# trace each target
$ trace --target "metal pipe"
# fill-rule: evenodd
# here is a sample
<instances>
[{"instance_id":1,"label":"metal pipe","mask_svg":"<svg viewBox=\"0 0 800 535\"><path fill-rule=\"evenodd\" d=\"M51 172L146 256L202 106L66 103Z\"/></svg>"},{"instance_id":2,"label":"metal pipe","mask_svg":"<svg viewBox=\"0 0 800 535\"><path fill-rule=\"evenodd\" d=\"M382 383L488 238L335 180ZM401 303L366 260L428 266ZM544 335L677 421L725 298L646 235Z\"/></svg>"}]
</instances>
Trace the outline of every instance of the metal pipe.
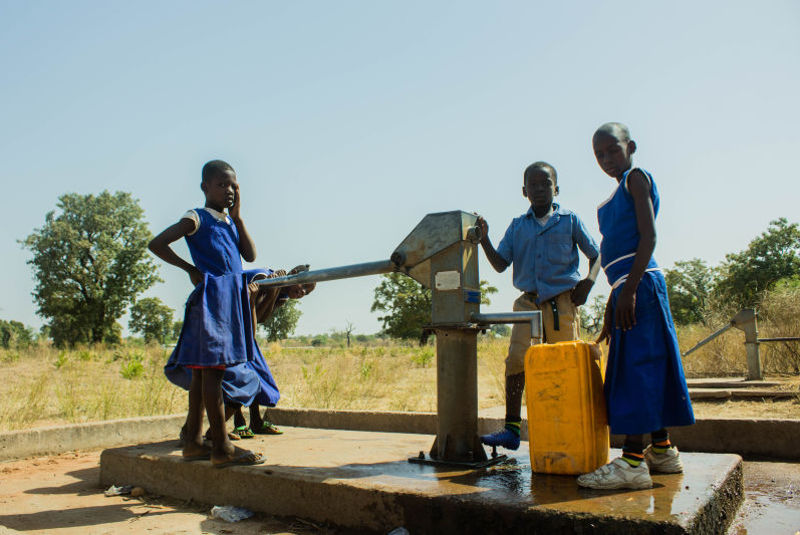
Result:
<instances>
[{"instance_id":1,"label":"metal pipe","mask_svg":"<svg viewBox=\"0 0 800 535\"><path fill-rule=\"evenodd\" d=\"M432 458L442 461L471 462L483 462L487 460L486 454L480 442L478 430L477 330L436 329L437 377L437 437L430 453Z\"/></svg>"},{"instance_id":2,"label":"metal pipe","mask_svg":"<svg viewBox=\"0 0 800 535\"><path fill-rule=\"evenodd\" d=\"M522 312L487 313L474 313L470 316L472 321L479 324L493 324L516 323L525 323L530 321L541 313L538 311L526 311Z\"/></svg>"},{"instance_id":3,"label":"metal pipe","mask_svg":"<svg viewBox=\"0 0 800 535\"><path fill-rule=\"evenodd\" d=\"M693 347L682 354L683 358L688 355L704 345L705 345L734 326L733 322L732 322L715 332L699 342Z\"/></svg>"},{"instance_id":4,"label":"metal pipe","mask_svg":"<svg viewBox=\"0 0 800 535\"><path fill-rule=\"evenodd\" d=\"M388 273L398 270L398 266L390 260L381 260L383 261L370 262L303 272L292 275L267 279L261 279L255 282L260 285L266 287L275 287L290 286L296 284L312 283L371 275Z\"/></svg>"},{"instance_id":5,"label":"metal pipe","mask_svg":"<svg viewBox=\"0 0 800 535\"><path fill-rule=\"evenodd\" d=\"M758 342L777 342L796 341L800 341L800 337L773 337L771 338L757 338Z\"/></svg>"},{"instance_id":6,"label":"metal pipe","mask_svg":"<svg viewBox=\"0 0 800 535\"><path fill-rule=\"evenodd\" d=\"M541 311L523 311L519 312L489 313L490 314L476 313L471 314L470 320L480 325L489 324L529 323L531 328L531 338L541 339L543 334L541 315Z\"/></svg>"},{"instance_id":7,"label":"metal pipe","mask_svg":"<svg viewBox=\"0 0 800 535\"><path fill-rule=\"evenodd\" d=\"M745 336L745 344L748 372L746 378L748 380L763 380L763 372L758 339L757 323L754 317L754 320L746 323L742 326L736 326L744 330Z\"/></svg>"}]
</instances>

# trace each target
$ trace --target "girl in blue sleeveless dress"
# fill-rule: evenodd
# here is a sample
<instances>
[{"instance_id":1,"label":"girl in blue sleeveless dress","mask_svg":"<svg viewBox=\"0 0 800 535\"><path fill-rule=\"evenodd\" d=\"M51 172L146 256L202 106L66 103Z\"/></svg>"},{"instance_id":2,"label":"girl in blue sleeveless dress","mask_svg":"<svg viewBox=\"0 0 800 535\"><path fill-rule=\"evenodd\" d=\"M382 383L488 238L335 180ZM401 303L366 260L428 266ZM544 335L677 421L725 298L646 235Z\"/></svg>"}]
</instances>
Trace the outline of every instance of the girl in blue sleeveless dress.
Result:
<instances>
[{"instance_id":1,"label":"girl in blue sleeveless dress","mask_svg":"<svg viewBox=\"0 0 800 535\"><path fill-rule=\"evenodd\" d=\"M190 212L177 223L169 227L151 241L150 250L165 261L186 271L195 287L187 301L182 332L164 371L171 380L189 389L189 403L183 454L186 460L209 459L216 468L234 464L247 465L264 463L263 455L233 447L226 432L222 382L225 373L238 369L247 379L236 381L235 388L226 392L226 396L249 405L258 392L258 381L254 371L247 371L243 365L254 360L258 350L254 337L248 285L258 272L243 270L241 258L252 261L256 258L255 246L240 216L239 188L234 170L225 162L214 160L204 165L201 186L206 198L205 207ZM185 237L194 264L187 263L171 249L170 243ZM202 428L204 408L209 420L212 448L208 449L203 445Z\"/></svg>"},{"instance_id":2,"label":"girl in blue sleeveless dress","mask_svg":"<svg viewBox=\"0 0 800 535\"><path fill-rule=\"evenodd\" d=\"M625 126L618 123L606 123L593 136L593 147L598 163L604 171L618 181L618 186L610 198L597 208L601 235L601 261L612 289L606 308L603 328L598 341L607 340L609 348L604 387L611 434L626 434L623 456L591 473L578 477L579 485L597 489L652 488L651 472L677 473L683 469L677 449L670 442L666 427L689 425L695 423L681 361L664 278L652 255L655 245L655 221L660 203L657 187L649 172L633 167L632 156L636 147ZM651 434L652 444L645 450L645 434Z\"/></svg>"}]
</instances>

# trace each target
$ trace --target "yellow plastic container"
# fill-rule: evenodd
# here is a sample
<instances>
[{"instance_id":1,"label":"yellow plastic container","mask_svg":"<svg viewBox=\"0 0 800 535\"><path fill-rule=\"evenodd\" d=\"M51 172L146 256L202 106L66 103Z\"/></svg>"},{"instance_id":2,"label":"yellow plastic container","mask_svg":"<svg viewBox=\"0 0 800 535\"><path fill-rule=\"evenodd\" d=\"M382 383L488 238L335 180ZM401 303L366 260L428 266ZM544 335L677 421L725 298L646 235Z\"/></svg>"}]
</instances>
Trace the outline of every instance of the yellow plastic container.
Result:
<instances>
[{"instance_id":1,"label":"yellow plastic container","mask_svg":"<svg viewBox=\"0 0 800 535\"><path fill-rule=\"evenodd\" d=\"M555 474L580 474L590 472L608 462L609 438L600 359L601 351L597 344L578 341L533 345L525 355L525 370L530 456L533 472Z\"/></svg>"}]
</instances>

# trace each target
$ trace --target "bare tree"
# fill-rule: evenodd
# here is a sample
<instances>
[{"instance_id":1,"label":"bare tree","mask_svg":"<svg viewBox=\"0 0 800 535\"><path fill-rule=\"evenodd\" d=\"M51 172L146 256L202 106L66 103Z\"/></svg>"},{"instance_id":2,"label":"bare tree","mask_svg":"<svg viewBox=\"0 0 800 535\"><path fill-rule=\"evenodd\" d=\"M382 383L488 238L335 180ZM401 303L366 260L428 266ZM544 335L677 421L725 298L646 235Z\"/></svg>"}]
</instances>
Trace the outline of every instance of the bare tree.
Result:
<instances>
[{"instance_id":1,"label":"bare tree","mask_svg":"<svg viewBox=\"0 0 800 535\"><path fill-rule=\"evenodd\" d=\"M348 321L347 321L345 330L346 338L346 344L349 349L350 346L351 334L354 330L354 326L352 322Z\"/></svg>"}]
</instances>

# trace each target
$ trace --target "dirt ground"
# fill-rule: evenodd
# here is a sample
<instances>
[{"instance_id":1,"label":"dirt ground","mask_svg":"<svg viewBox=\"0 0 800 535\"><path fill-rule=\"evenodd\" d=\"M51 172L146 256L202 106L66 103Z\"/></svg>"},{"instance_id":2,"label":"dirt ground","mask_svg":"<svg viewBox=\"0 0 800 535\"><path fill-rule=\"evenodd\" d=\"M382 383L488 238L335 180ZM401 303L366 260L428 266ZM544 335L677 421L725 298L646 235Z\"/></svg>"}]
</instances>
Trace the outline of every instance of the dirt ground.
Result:
<instances>
[{"instance_id":1,"label":"dirt ground","mask_svg":"<svg viewBox=\"0 0 800 535\"><path fill-rule=\"evenodd\" d=\"M0 535L4 535L10 530L33 534L75 535L158 534L215 534L240 535L283 534L287 535L328 534L340 533L334 529L298 519L286 519L260 515L235 523L229 523L209 516L210 505L199 504L150 495L134 498L122 496L106 497L99 485L99 466L100 450L65 454L56 456L0 463Z\"/></svg>"},{"instance_id":2,"label":"dirt ground","mask_svg":"<svg viewBox=\"0 0 800 535\"><path fill-rule=\"evenodd\" d=\"M99 450L4 463L0 463L0 535L16 531L33 534L78 535L111 534L217 534L240 535L284 534L289 535L326 534L343 534L347 532L295 518L277 518L262 514L234 524L211 518L209 514L210 506L149 495L140 498L120 497L105 497L99 485ZM746 462L744 467L746 499L729 533L733 535L763 534L768 535L796 535L800 530L800 464L788 463Z\"/></svg>"}]
</instances>

